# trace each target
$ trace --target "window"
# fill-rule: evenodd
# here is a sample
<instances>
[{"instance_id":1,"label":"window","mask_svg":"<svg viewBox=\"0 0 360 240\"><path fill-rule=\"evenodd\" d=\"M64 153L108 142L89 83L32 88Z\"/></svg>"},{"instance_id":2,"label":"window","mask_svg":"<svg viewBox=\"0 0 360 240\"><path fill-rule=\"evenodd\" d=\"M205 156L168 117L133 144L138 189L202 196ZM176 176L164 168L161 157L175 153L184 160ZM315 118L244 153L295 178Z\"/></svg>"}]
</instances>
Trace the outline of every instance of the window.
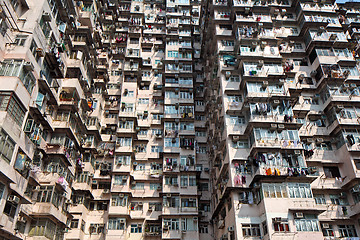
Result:
<instances>
[{"instance_id":1,"label":"window","mask_svg":"<svg viewBox=\"0 0 360 240\"><path fill-rule=\"evenodd\" d=\"M178 51L168 51L168 57L170 57L177 58L178 56Z\"/></svg>"},{"instance_id":2,"label":"window","mask_svg":"<svg viewBox=\"0 0 360 240\"><path fill-rule=\"evenodd\" d=\"M329 225L329 226L325 228L324 225L325 224L322 224L322 228L323 236L328 237L334 237L334 233L332 225Z\"/></svg>"},{"instance_id":3,"label":"window","mask_svg":"<svg viewBox=\"0 0 360 240\"><path fill-rule=\"evenodd\" d=\"M40 186L40 189L37 196L37 201L40 202L51 202L54 206L58 207L60 205L61 197L60 198L61 194L55 189L54 190L54 186Z\"/></svg>"},{"instance_id":4,"label":"window","mask_svg":"<svg viewBox=\"0 0 360 240\"><path fill-rule=\"evenodd\" d=\"M188 186L188 176L181 176L180 179L181 186L184 187Z\"/></svg>"},{"instance_id":5,"label":"window","mask_svg":"<svg viewBox=\"0 0 360 240\"><path fill-rule=\"evenodd\" d=\"M166 176L165 179L165 184L168 185L178 185L178 178L175 176L169 177L171 176Z\"/></svg>"},{"instance_id":6,"label":"window","mask_svg":"<svg viewBox=\"0 0 360 240\"><path fill-rule=\"evenodd\" d=\"M356 230L354 225L338 225L338 229L340 234L340 237L357 237L357 235Z\"/></svg>"},{"instance_id":7,"label":"window","mask_svg":"<svg viewBox=\"0 0 360 240\"><path fill-rule=\"evenodd\" d=\"M263 184L263 190L265 199L266 198L286 198L288 197L288 193L287 190L286 185L280 184Z\"/></svg>"},{"instance_id":8,"label":"window","mask_svg":"<svg viewBox=\"0 0 360 240\"><path fill-rule=\"evenodd\" d=\"M294 49L300 50L303 49L303 45L300 43L294 43ZM296 30L297 30L297 29L296 28Z\"/></svg>"},{"instance_id":9,"label":"window","mask_svg":"<svg viewBox=\"0 0 360 240\"><path fill-rule=\"evenodd\" d=\"M111 205L112 206L120 206L124 207L127 206L128 201L128 197L124 195L125 196L112 196Z\"/></svg>"},{"instance_id":10,"label":"window","mask_svg":"<svg viewBox=\"0 0 360 240\"><path fill-rule=\"evenodd\" d=\"M44 236L48 238L49 239L53 239L56 234L56 228L57 228L55 223L48 219L35 219L35 220L31 222L30 230L29 232L29 236Z\"/></svg>"},{"instance_id":11,"label":"window","mask_svg":"<svg viewBox=\"0 0 360 240\"><path fill-rule=\"evenodd\" d=\"M161 146L151 146L151 152L158 153L163 152L163 147Z\"/></svg>"},{"instance_id":12,"label":"window","mask_svg":"<svg viewBox=\"0 0 360 240\"><path fill-rule=\"evenodd\" d=\"M142 233L142 225L140 224L131 224L131 233Z\"/></svg>"},{"instance_id":13,"label":"window","mask_svg":"<svg viewBox=\"0 0 360 240\"><path fill-rule=\"evenodd\" d=\"M169 230L179 230L179 219L164 219L164 226L167 226Z\"/></svg>"},{"instance_id":14,"label":"window","mask_svg":"<svg viewBox=\"0 0 360 240\"><path fill-rule=\"evenodd\" d=\"M236 142L233 142L233 146L236 150L237 149L249 148L248 140L240 140Z\"/></svg>"},{"instance_id":15,"label":"window","mask_svg":"<svg viewBox=\"0 0 360 240\"><path fill-rule=\"evenodd\" d=\"M340 178L341 176L339 170L339 168L337 167L324 167L324 172L326 177L329 178Z\"/></svg>"},{"instance_id":16,"label":"window","mask_svg":"<svg viewBox=\"0 0 360 240\"><path fill-rule=\"evenodd\" d=\"M136 182L135 185L132 185L132 189L135 190L144 190L144 183L140 183Z\"/></svg>"},{"instance_id":17,"label":"window","mask_svg":"<svg viewBox=\"0 0 360 240\"><path fill-rule=\"evenodd\" d=\"M125 175L115 175L114 178L114 183L112 184L117 185L126 185L127 183L127 176Z\"/></svg>"},{"instance_id":18,"label":"window","mask_svg":"<svg viewBox=\"0 0 360 240\"><path fill-rule=\"evenodd\" d=\"M85 226L86 224L84 220L81 221L81 226L80 227L81 231L85 232L83 231L85 231Z\"/></svg>"},{"instance_id":19,"label":"window","mask_svg":"<svg viewBox=\"0 0 360 240\"><path fill-rule=\"evenodd\" d=\"M2 130L0 133L0 156L9 163L11 160L14 150L15 146L15 142L10 138L6 132Z\"/></svg>"},{"instance_id":20,"label":"window","mask_svg":"<svg viewBox=\"0 0 360 240\"><path fill-rule=\"evenodd\" d=\"M147 98L139 98L138 100L138 104L149 104L149 99Z\"/></svg>"},{"instance_id":21,"label":"window","mask_svg":"<svg viewBox=\"0 0 360 240\"><path fill-rule=\"evenodd\" d=\"M158 183L150 183L150 190L156 190L162 187L161 186L159 183Z\"/></svg>"},{"instance_id":22,"label":"window","mask_svg":"<svg viewBox=\"0 0 360 240\"><path fill-rule=\"evenodd\" d=\"M260 229L260 225L258 224L242 224L242 229L243 237L261 237Z\"/></svg>"},{"instance_id":23,"label":"window","mask_svg":"<svg viewBox=\"0 0 360 240\"><path fill-rule=\"evenodd\" d=\"M196 204L196 199L194 198L185 198L181 199L181 207L194 207L198 206Z\"/></svg>"},{"instance_id":24,"label":"window","mask_svg":"<svg viewBox=\"0 0 360 240\"><path fill-rule=\"evenodd\" d=\"M315 231L319 231L319 222L316 216L315 215L307 214L303 216L305 217L301 219L297 219L293 220L295 221L296 230L299 231L311 231L309 232Z\"/></svg>"},{"instance_id":25,"label":"window","mask_svg":"<svg viewBox=\"0 0 360 240\"><path fill-rule=\"evenodd\" d=\"M288 184L289 194L290 198L312 198L312 194L310 186L310 184L304 183L290 183Z\"/></svg>"},{"instance_id":26,"label":"window","mask_svg":"<svg viewBox=\"0 0 360 240\"><path fill-rule=\"evenodd\" d=\"M120 165L130 165L131 157L129 156L121 156L117 155L116 158L116 164L118 165L122 164Z\"/></svg>"},{"instance_id":27,"label":"window","mask_svg":"<svg viewBox=\"0 0 360 240\"><path fill-rule=\"evenodd\" d=\"M89 233L92 234L100 234L104 232L104 224L92 224L91 222L89 229Z\"/></svg>"},{"instance_id":28,"label":"window","mask_svg":"<svg viewBox=\"0 0 360 240\"><path fill-rule=\"evenodd\" d=\"M14 201L11 201L7 200L5 205L3 213L11 218L14 218L15 216L15 215L18 205L19 204ZM14 195L10 195L11 198Z\"/></svg>"},{"instance_id":29,"label":"window","mask_svg":"<svg viewBox=\"0 0 360 240\"><path fill-rule=\"evenodd\" d=\"M122 137L121 138L117 138L116 143L120 145L121 147L128 146L128 147L132 145L132 138Z\"/></svg>"},{"instance_id":30,"label":"window","mask_svg":"<svg viewBox=\"0 0 360 240\"><path fill-rule=\"evenodd\" d=\"M5 185L4 184L0 182L0 201L2 199L5 189Z\"/></svg>"},{"instance_id":31,"label":"window","mask_svg":"<svg viewBox=\"0 0 360 240\"><path fill-rule=\"evenodd\" d=\"M42 31L46 38L48 38L50 36L51 28L51 27L48 21L45 20L43 16L40 20L39 24L41 29L42 29Z\"/></svg>"},{"instance_id":32,"label":"window","mask_svg":"<svg viewBox=\"0 0 360 240\"><path fill-rule=\"evenodd\" d=\"M277 220L273 219L273 224L275 233L276 232L288 232L290 231L289 228L288 220L286 219Z\"/></svg>"},{"instance_id":33,"label":"window","mask_svg":"<svg viewBox=\"0 0 360 240\"><path fill-rule=\"evenodd\" d=\"M23 122L25 116L26 110L22 105L18 99L13 93L1 92L0 95L0 111L6 111L9 115L15 122L17 125L21 126Z\"/></svg>"},{"instance_id":34,"label":"window","mask_svg":"<svg viewBox=\"0 0 360 240\"><path fill-rule=\"evenodd\" d=\"M340 194L330 194L329 196L332 204L337 205L345 206L348 205L347 194L344 192Z\"/></svg>"},{"instance_id":35,"label":"window","mask_svg":"<svg viewBox=\"0 0 360 240\"><path fill-rule=\"evenodd\" d=\"M83 172L77 176L76 181L79 183L89 183L90 179L89 174L89 172L85 171Z\"/></svg>"},{"instance_id":36,"label":"window","mask_svg":"<svg viewBox=\"0 0 360 240\"><path fill-rule=\"evenodd\" d=\"M326 204L326 200L324 195L322 194L314 194L314 199L316 204Z\"/></svg>"},{"instance_id":37,"label":"window","mask_svg":"<svg viewBox=\"0 0 360 240\"><path fill-rule=\"evenodd\" d=\"M27 36L23 35L17 35L14 41L14 44L18 46L24 46L27 38Z\"/></svg>"},{"instance_id":38,"label":"window","mask_svg":"<svg viewBox=\"0 0 360 240\"><path fill-rule=\"evenodd\" d=\"M202 233L208 233L208 225L200 225L199 228L199 232Z\"/></svg>"},{"instance_id":39,"label":"window","mask_svg":"<svg viewBox=\"0 0 360 240\"><path fill-rule=\"evenodd\" d=\"M198 227L197 220L198 219L190 218L182 218L181 221L181 227L182 231L196 231L198 230L197 225Z\"/></svg>"},{"instance_id":40,"label":"window","mask_svg":"<svg viewBox=\"0 0 360 240\"><path fill-rule=\"evenodd\" d=\"M74 228L77 229L79 225L79 219L75 219L71 220L70 224L70 228Z\"/></svg>"},{"instance_id":41,"label":"window","mask_svg":"<svg viewBox=\"0 0 360 240\"><path fill-rule=\"evenodd\" d=\"M180 146L180 142L179 138L165 138L164 141L164 147L175 147L179 148Z\"/></svg>"}]
</instances>

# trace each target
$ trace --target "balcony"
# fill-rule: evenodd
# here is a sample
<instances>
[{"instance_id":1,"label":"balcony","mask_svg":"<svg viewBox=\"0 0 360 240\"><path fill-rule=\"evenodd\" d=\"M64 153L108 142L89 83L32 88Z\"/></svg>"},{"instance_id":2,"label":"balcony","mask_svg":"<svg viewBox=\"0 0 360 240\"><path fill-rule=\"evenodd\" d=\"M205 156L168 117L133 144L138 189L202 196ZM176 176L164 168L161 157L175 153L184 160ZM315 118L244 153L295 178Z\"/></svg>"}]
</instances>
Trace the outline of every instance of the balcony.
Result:
<instances>
[{"instance_id":1,"label":"balcony","mask_svg":"<svg viewBox=\"0 0 360 240\"><path fill-rule=\"evenodd\" d=\"M288 149L299 150L303 148L299 140L280 140L276 138L262 138L257 140L256 140L251 147L251 151L252 151L257 148L276 149Z\"/></svg>"},{"instance_id":2,"label":"balcony","mask_svg":"<svg viewBox=\"0 0 360 240\"><path fill-rule=\"evenodd\" d=\"M68 223L67 222L67 216L66 214L62 212L62 210L57 208L51 203L42 203L38 202L33 205L32 214L32 216L51 216L55 218L64 224Z\"/></svg>"},{"instance_id":3,"label":"balcony","mask_svg":"<svg viewBox=\"0 0 360 240\"><path fill-rule=\"evenodd\" d=\"M109 211L109 215L129 215L130 213L129 207L127 206L114 206L110 205L109 208L108 213Z\"/></svg>"},{"instance_id":4,"label":"balcony","mask_svg":"<svg viewBox=\"0 0 360 240\"><path fill-rule=\"evenodd\" d=\"M216 35L221 36L231 36L232 34L232 29L228 28L221 28L221 27L217 25L216 28ZM215 1L217 0L213 0Z\"/></svg>"},{"instance_id":5,"label":"balcony","mask_svg":"<svg viewBox=\"0 0 360 240\"><path fill-rule=\"evenodd\" d=\"M350 208L349 206L343 206L330 204L330 205L327 206L327 211L326 211L318 216L319 221L340 220L345 220L350 218L349 212Z\"/></svg>"},{"instance_id":6,"label":"balcony","mask_svg":"<svg viewBox=\"0 0 360 240\"><path fill-rule=\"evenodd\" d=\"M183 236L183 232L180 230L166 230L164 229L162 233L162 239L183 239L182 236ZM195 237L194 239L196 239Z\"/></svg>"},{"instance_id":7,"label":"balcony","mask_svg":"<svg viewBox=\"0 0 360 240\"><path fill-rule=\"evenodd\" d=\"M320 14L325 12L334 13L339 9L338 8L336 4L331 4L321 5L314 3L300 3L301 6L303 11L319 12Z\"/></svg>"}]
</instances>

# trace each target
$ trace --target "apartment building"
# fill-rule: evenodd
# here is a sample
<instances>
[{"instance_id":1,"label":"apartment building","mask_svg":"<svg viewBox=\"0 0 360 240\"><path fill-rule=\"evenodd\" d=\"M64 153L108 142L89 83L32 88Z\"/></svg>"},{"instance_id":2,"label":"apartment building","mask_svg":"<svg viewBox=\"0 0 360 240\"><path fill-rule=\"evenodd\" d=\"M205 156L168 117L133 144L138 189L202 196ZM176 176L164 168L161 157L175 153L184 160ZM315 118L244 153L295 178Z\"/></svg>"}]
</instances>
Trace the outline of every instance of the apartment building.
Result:
<instances>
[{"instance_id":1,"label":"apartment building","mask_svg":"<svg viewBox=\"0 0 360 240\"><path fill-rule=\"evenodd\" d=\"M2 0L0 6L1 25L0 48L1 143L0 148L0 239L210 239L212 232L210 209L209 162L207 156L207 134L204 95L204 68L200 57L202 40L200 19L202 2L197 0L116 1L28 0Z\"/></svg>"},{"instance_id":2,"label":"apartment building","mask_svg":"<svg viewBox=\"0 0 360 240\"><path fill-rule=\"evenodd\" d=\"M2 0L0 6L0 94L1 98L0 119L0 239L231 239L360 239L360 190L358 178L360 167L359 134L359 54L360 4L352 2L337 5L334 1L264 0L253 1L229 0L83 1L61 0Z\"/></svg>"},{"instance_id":3,"label":"apartment building","mask_svg":"<svg viewBox=\"0 0 360 240\"><path fill-rule=\"evenodd\" d=\"M211 174L212 195L211 200L215 239L359 239L360 230L359 219L359 146L359 84L358 47L359 3L338 4L333 1L290 1L286 0L272 1L213 0L208 2L206 9L203 55L206 72L209 154L212 169Z\"/></svg>"}]
</instances>

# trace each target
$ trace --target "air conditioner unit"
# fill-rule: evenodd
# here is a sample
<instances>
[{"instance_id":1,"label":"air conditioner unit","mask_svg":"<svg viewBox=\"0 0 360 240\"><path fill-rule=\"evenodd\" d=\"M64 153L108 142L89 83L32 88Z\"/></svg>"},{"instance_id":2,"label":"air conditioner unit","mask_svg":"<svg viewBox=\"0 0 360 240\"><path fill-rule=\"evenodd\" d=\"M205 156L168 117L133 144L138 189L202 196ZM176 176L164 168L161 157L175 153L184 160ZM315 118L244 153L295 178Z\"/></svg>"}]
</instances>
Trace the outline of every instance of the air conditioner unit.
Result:
<instances>
[{"instance_id":1,"label":"air conditioner unit","mask_svg":"<svg viewBox=\"0 0 360 240\"><path fill-rule=\"evenodd\" d=\"M327 229L330 227L328 223L323 223L322 226L322 228Z\"/></svg>"},{"instance_id":2,"label":"air conditioner unit","mask_svg":"<svg viewBox=\"0 0 360 240\"><path fill-rule=\"evenodd\" d=\"M125 223L125 219L120 219L119 223L120 222L121 223Z\"/></svg>"},{"instance_id":3,"label":"air conditioner unit","mask_svg":"<svg viewBox=\"0 0 360 240\"><path fill-rule=\"evenodd\" d=\"M18 204L20 202L20 198L14 195L10 195L8 198L8 201L13 202Z\"/></svg>"},{"instance_id":4,"label":"air conditioner unit","mask_svg":"<svg viewBox=\"0 0 360 240\"><path fill-rule=\"evenodd\" d=\"M94 177L94 175L95 174L91 173L90 172L89 177Z\"/></svg>"},{"instance_id":5,"label":"air conditioner unit","mask_svg":"<svg viewBox=\"0 0 360 240\"><path fill-rule=\"evenodd\" d=\"M295 215L296 218L303 218L304 216L302 212L296 212Z\"/></svg>"},{"instance_id":6,"label":"air conditioner unit","mask_svg":"<svg viewBox=\"0 0 360 240\"><path fill-rule=\"evenodd\" d=\"M105 189L104 188L103 193L110 193L110 189Z\"/></svg>"},{"instance_id":7,"label":"air conditioner unit","mask_svg":"<svg viewBox=\"0 0 360 240\"><path fill-rule=\"evenodd\" d=\"M323 138L317 138L316 141L318 143L322 143L324 141Z\"/></svg>"},{"instance_id":8,"label":"air conditioner unit","mask_svg":"<svg viewBox=\"0 0 360 240\"><path fill-rule=\"evenodd\" d=\"M139 206L143 206L143 202L139 202L138 204Z\"/></svg>"},{"instance_id":9,"label":"air conditioner unit","mask_svg":"<svg viewBox=\"0 0 360 240\"><path fill-rule=\"evenodd\" d=\"M284 129L285 127L285 125L283 124L278 124L278 129Z\"/></svg>"},{"instance_id":10,"label":"air conditioner unit","mask_svg":"<svg viewBox=\"0 0 360 240\"><path fill-rule=\"evenodd\" d=\"M234 231L234 227L233 226L229 226L231 227L228 227L228 232L233 232Z\"/></svg>"},{"instance_id":11,"label":"air conditioner unit","mask_svg":"<svg viewBox=\"0 0 360 240\"><path fill-rule=\"evenodd\" d=\"M281 222L281 217L276 217L271 220L276 223Z\"/></svg>"},{"instance_id":12,"label":"air conditioner unit","mask_svg":"<svg viewBox=\"0 0 360 240\"><path fill-rule=\"evenodd\" d=\"M349 84L343 84L343 88L346 89L350 87Z\"/></svg>"},{"instance_id":13,"label":"air conditioner unit","mask_svg":"<svg viewBox=\"0 0 360 240\"><path fill-rule=\"evenodd\" d=\"M121 198L123 198L125 195L122 193L120 193L119 196Z\"/></svg>"},{"instance_id":14,"label":"air conditioner unit","mask_svg":"<svg viewBox=\"0 0 360 240\"><path fill-rule=\"evenodd\" d=\"M273 100L273 104L275 105L279 105L280 104L280 100Z\"/></svg>"},{"instance_id":15,"label":"air conditioner unit","mask_svg":"<svg viewBox=\"0 0 360 240\"><path fill-rule=\"evenodd\" d=\"M271 124L270 127L271 130L275 130L277 128L277 124Z\"/></svg>"},{"instance_id":16,"label":"air conditioner unit","mask_svg":"<svg viewBox=\"0 0 360 240\"><path fill-rule=\"evenodd\" d=\"M171 196L171 194L169 192L167 195L166 193L166 197L170 198Z\"/></svg>"},{"instance_id":17,"label":"air conditioner unit","mask_svg":"<svg viewBox=\"0 0 360 240\"><path fill-rule=\"evenodd\" d=\"M265 88L269 85L269 82L267 81L263 81L262 83L262 87Z\"/></svg>"},{"instance_id":18,"label":"air conditioner unit","mask_svg":"<svg viewBox=\"0 0 360 240\"><path fill-rule=\"evenodd\" d=\"M308 138L307 141L309 143L314 143L314 139L312 138Z\"/></svg>"},{"instance_id":19,"label":"air conditioner unit","mask_svg":"<svg viewBox=\"0 0 360 240\"><path fill-rule=\"evenodd\" d=\"M300 155L301 153L301 151L299 150L295 150L294 153L296 155Z\"/></svg>"}]
</instances>

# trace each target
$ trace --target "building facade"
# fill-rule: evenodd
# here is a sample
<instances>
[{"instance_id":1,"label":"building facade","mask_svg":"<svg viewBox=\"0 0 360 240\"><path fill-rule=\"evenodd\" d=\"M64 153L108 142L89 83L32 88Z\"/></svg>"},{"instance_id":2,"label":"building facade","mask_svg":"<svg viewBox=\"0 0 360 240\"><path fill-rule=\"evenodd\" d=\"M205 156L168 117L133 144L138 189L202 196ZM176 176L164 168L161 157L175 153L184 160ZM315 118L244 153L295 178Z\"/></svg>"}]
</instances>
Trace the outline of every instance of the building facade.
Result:
<instances>
[{"instance_id":1,"label":"building facade","mask_svg":"<svg viewBox=\"0 0 360 240\"><path fill-rule=\"evenodd\" d=\"M0 76L2 103L1 131L0 190L1 196L0 239L206 239L211 237L209 177L210 168L206 151L207 145L206 118L204 98L204 70L200 59L201 43L200 19L201 1L74 1L70 0L38 1L6 1L1 1L1 72Z\"/></svg>"},{"instance_id":2,"label":"building facade","mask_svg":"<svg viewBox=\"0 0 360 240\"><path fill-rule=\"evenodd\" d=\"M360 104L358 59L359 55L360 3L337 4L333 1L280 1L174 0L138 1L3 0L0 5L0 102L0 239L79 239L140 239L357 239L360 234L360 189L358 178L360 168L359 111Z\"/></svg>"},{"instance_id":3,"label":"building facade","mask_svg":"<svg viewBox=\"0 0 360 240\"><path fill-rule=\"evenodd\" d=\"M212 206L212 218L214 222L214 239L359 239L359 219L358 181L359 165L358 130L359 126L357 102L359 98L358 81L359 77L357 44L359 3L337 4L333 1L240 1L215 0L208 3L205 25L203 56L206 72L209 152L211 164Z\"/></svg>"}]
</instances>

